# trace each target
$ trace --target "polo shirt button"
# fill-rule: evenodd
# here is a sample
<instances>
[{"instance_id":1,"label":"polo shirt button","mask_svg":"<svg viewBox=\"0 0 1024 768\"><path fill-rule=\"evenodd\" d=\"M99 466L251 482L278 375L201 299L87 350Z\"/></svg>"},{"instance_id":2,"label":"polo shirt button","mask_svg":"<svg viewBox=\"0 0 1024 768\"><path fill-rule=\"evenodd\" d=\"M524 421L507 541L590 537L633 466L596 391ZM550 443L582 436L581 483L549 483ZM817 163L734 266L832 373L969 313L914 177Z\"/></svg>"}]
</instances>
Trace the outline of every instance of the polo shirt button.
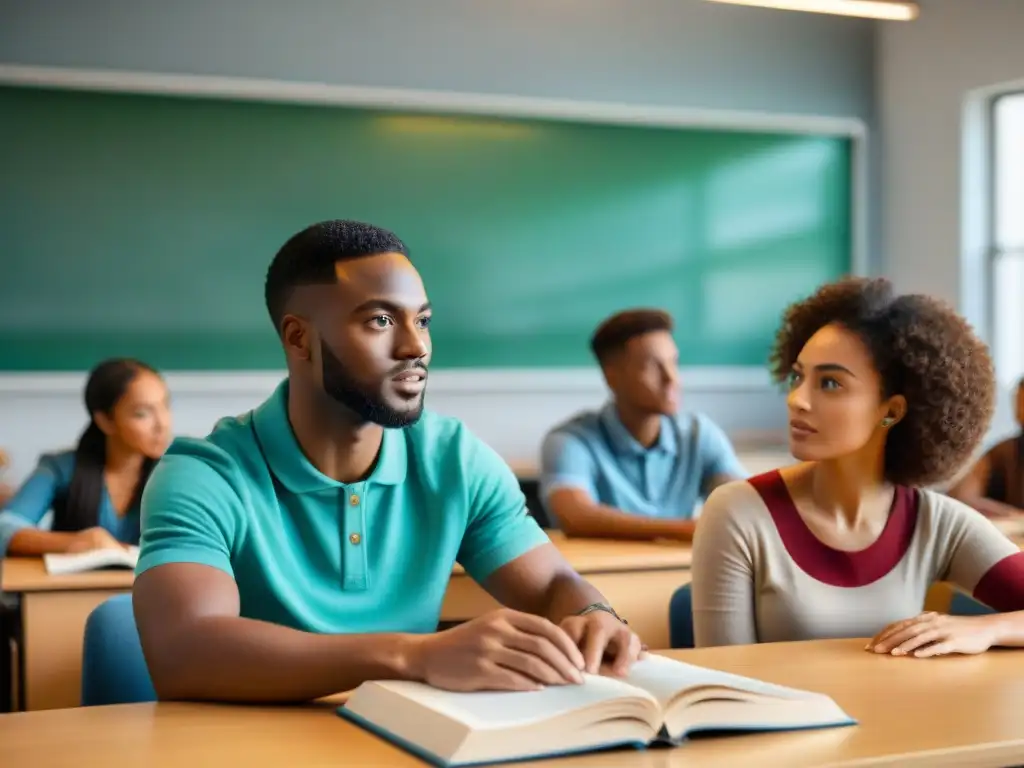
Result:
<instances>
[{"instance_id":1,"label":"polo shirt button","mask_svg":"<svg viewBox=\"0 0 1024 768\"><path fill-rule=\"evenodd\" d=\"M360 500L358 495L353 494L352 496L351 494L349 501L352 506L356 506L358 505Z\"/></svg>"},{"instance_id":2,"label":"polo shirt button","mask_svg":"<svg viewBox=\"0 0 1024 768\"><path fill-rule=\"evenodd\" d=\"M349 536L349 540L351 544L356 545L360 544L361 538L358 533L353 533Z\"/></svg>"}]
</instances>

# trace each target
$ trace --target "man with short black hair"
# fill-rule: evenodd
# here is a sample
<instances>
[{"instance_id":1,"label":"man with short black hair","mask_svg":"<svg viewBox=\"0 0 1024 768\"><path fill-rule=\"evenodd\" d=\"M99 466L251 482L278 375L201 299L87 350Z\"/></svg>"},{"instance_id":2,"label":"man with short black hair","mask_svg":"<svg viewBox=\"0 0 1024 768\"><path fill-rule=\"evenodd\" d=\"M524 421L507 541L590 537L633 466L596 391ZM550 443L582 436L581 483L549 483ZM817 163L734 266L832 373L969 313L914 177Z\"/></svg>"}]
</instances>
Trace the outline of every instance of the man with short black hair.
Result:
<instances>
[{"instance_id":1,"label":"man with short black hair","mask_svg":"<svg viewBox=\"0 0 1024 768\"><path fill-rule=\"evenodd\" d=\"M591 347L614 398L599 411L581 413L554 428L545 439L542 450L541 494L546 506L568 536L638 539L666 538L688 540L693 536L697 504L719 485L746 475L723 431L702 413L679 413L678 349L672 337L673 323L668 313L653 309L633 309L615 314L602 322L592 337Z\"/></svg>"},{"instance_id":2,"label":"man with short black hair","mask_svg":"<svg viewBox=\"0 0 1024 768\"><path fill-rule=\"evenodd\" d=\"M581 671L597 672L603 660L622 675L640 653L640 642L599 593L572 570L525 510L524 498L508 465L456 420L423 410L431 351L431 306L404 244L390 232L358 222L330 221L311 226L290 239L277 254L266 277L266 303L285 352L289 376L269 399L247 415L221 420L207 438L176 440L151 476L143 498L142 542L133 599L139 635L159 698L260 702L304 701L351 689L369 679L411 679L454 690L522 690L581 682ZM449 630L436 633L442 601L456 560L506 608Z\"/></svg>"}]
</instances>

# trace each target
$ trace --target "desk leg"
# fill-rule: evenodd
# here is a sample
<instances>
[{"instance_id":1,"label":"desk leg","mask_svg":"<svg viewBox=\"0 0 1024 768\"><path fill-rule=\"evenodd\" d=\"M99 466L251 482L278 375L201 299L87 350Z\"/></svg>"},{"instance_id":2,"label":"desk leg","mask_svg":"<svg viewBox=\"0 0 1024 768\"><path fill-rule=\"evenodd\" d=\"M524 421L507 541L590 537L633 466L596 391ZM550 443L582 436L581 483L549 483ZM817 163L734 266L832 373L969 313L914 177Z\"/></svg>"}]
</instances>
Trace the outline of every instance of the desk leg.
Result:
<instances>
[{"instance_id":1,"label":"desk leg","mask_svg":"<svg viewBox=\"0 0 1024 768\"><path fill-rule=\"evenodd\" d=\"M626 620L643 641L653 650L669 648L669 604L674 591L691 580L690 570L640 571L584 574L584 578L603 594L606 598ZM466 574L452 576L443 604L441 618L442 622L466 621L500 606Z\"/></svg>"},{"instance_id":2,"label":"desk leg","mask_svg":"<svg viewBox=\"0 0 1024 768\"><path fill-rule=\"evenodd\" d=\"M84 590L79 591L30 592L21 594L22 627L20 655L22 660L23 679L20 686L21 702L25 710L36 710L75 707L80 706L83 640L85 623L92 610L106 599L119 592Z\"/></svg>"},{"instance_id":3,"label":"desk leg","mask_svg":"<svg viewBox=\"0 0 1024 768\"><path fill-rule=\"evenodd\" d=\"M15 636L8 639L9 647L9 658L11 663L10 676L10 708L11 712L17 712L23 709L21 702L22 698L20 687L21 683L21 668L19 652L19 648Z\"/></svg>"}]
</instances>

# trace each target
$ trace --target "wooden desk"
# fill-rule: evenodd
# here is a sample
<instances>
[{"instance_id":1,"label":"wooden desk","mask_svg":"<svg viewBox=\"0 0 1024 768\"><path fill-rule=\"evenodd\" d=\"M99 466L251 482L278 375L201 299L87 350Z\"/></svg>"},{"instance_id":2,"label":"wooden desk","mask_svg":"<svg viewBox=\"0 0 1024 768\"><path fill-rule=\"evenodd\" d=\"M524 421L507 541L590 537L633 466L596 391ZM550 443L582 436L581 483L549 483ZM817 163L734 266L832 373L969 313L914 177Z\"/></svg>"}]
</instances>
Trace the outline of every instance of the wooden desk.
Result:
<instances>
[{"instance_id":1,"label":"wooden desk","mask_svg":"<svg viewBox=\"0 0 1024 768\"><path fill-rule=\"evenodd\" d=\"M3 561L0 591L21 595L21 608L23 673L20 677L21 710L35 710L79 706L84 625L90 612L110 595L130 591L134 575L129 571L104 571L63 576L49 576L40 558L10 558ZM668 606L672 591L689 581L690 549L683 545L580 540L567 540L558 531L550 533L553 542L579 572L594 584L616 606L650 647L668 647ZM455 568L442 608L442 622L465 621L497 607L497 603L459 568Z\"/></svg>"},{"instance_id":2,"label":"wooden desk","mask_svg":"<svg viewBox=\"0 0 1024 768\"><path fill-rule=\"evenodd\" d=\"M523 765L575 768L732 768L739 765L779 768L878 766L921 767L1003 766L1024 763L1024 734L1018 720L1024 708L1024 677L1018 674L1024 651L996 651L978 656L923 660L874 656L862 651L864 641L842 640L667 652L688 662L827 693L861 723L857 726L816 731L704 738L671 750L619 751ZM181 765L219 767L231 760L255 768L289 766L340 766L388 765L398 768L422 768L425 763L337 717L331 707L315 705L289 708L186 704L142 704L17 714L0 717L0 765L45 765L49 768L176 768Z\"/></svg>"},{"instance_id":3,"label":"wooden desk","mask_svg":"<svg viewBox=\"0 0 1024 768\"><path fill-rule=\"evenodd\" d=\"M113 570L61 576L52 576L47 573L41 558L7 558L0 566L0 592L20 595L21 633L23 641L18 649L22 674L18 688L21 709L36 710L79 705L83 638L85 622L93 609L112 595L131 590L134 575L128 570Z\"/></svg>"},{"instance_id":4,"label":"wooden desk","mask_svg":"<svg viewBox=\"0 0 1024 768\"><path fill-rule=\"evenodd\" d=\"M573 567L601 592L627 620L643 641L653 648L669 646L669 601L674 591L690 581L691 550L688 545L675 543L633 542L578 539L567 539L558 531L549 532L551 539ZM497 607L497 603L457 566L444 599L442 610L442 621L456 621L471 619Z\"/></svg>"},{"instance_id":5,"label":"wooden desk","mask_svg":"<svg viewBox=\"0 0 1024 768\"><path fill-rule=\"evenodd\" d=\"M518 460L508 460L507 462L518 479L523 480L535 480L539 478L540 474L540 469L539 464L534 460L524 459Z\"/></svg>"},{"instance_id":6,"label":"wooden desk","mask_svg":"<svg viewBox=\"0 0 1024 768\"><path fill-rule=\"evenodd\" d=\"M1000 519L994 519L993 522L1005 535L1024 546L1024 515L1016 515L1016 516Z\"/></svg>"}]
</instances>

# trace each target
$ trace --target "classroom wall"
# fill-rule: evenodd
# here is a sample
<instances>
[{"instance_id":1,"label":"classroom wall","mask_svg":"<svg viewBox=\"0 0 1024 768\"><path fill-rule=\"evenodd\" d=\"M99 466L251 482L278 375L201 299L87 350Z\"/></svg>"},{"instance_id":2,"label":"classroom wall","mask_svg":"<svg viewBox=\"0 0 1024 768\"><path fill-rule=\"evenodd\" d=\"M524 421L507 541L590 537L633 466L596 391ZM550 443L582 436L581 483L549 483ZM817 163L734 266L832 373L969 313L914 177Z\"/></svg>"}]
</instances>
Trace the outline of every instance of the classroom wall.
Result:
<instances>
[{"instance_id":1,"label":"classroom wall","mask_svg":"<svg viewBox=\"0 0 1024 768\"><path fill-rule=\"evenodd\" d=\"M872 36L869 22L720 6L699 0L531 0L298 0L288 3L271 0L35 0L0 0L0 61L65 66L245 76L368 85L798 113L869 117L872 109Z\"/></svg>"},{"instance_id":2,"label":"classroom wall","mask_svg":"<svg viewBox=\"0 0 1024 768\"><path fill-rule=\"evenodd\" d=\"M881 237L884 269L901 289L932 293L958 305L984 334L989 333L982 280L984 272L985 222L984 90L1015 81L1024 90L1024 2L1011 0L927 0L916 22L879 25L877 48L878 134L885 158L881 166ZM1000 408L992 432L992 440L1012 429L1010 385L1023 371L1002 371Z\"/></svg>"},{"instance_id":3,"label":"classroom wall","mask_svg":"<svg viewBox=\"0 0 1024 768\"><path fill-rule=\"evenodd\" d=\"M0 63L222 75L703 108L852 117L873 121L873 25L863 20L723 6L696 0L520 0L511 3L500 0L298 0L290 5L272 0L33 0L0 0ZM430 406L459 417L510 459L533 459L545 429L580 408L598 406L605 396L599 376L594 372L552 381L545 374L494 381L471 393L440 374L430 384ZM0 380L0 444L10 449L14 459L11 480L25 475L40 450L71 442L82 423L80 376ZM684 376L687 405L708 412L731 431L778 429L785 423L781 398L763 376L717 377L695 372ZM171 376L179 432L205 433L219 415L242 412L260 400L277 378L272 376L209 379Z\"/></svg>"}]
</instances>

